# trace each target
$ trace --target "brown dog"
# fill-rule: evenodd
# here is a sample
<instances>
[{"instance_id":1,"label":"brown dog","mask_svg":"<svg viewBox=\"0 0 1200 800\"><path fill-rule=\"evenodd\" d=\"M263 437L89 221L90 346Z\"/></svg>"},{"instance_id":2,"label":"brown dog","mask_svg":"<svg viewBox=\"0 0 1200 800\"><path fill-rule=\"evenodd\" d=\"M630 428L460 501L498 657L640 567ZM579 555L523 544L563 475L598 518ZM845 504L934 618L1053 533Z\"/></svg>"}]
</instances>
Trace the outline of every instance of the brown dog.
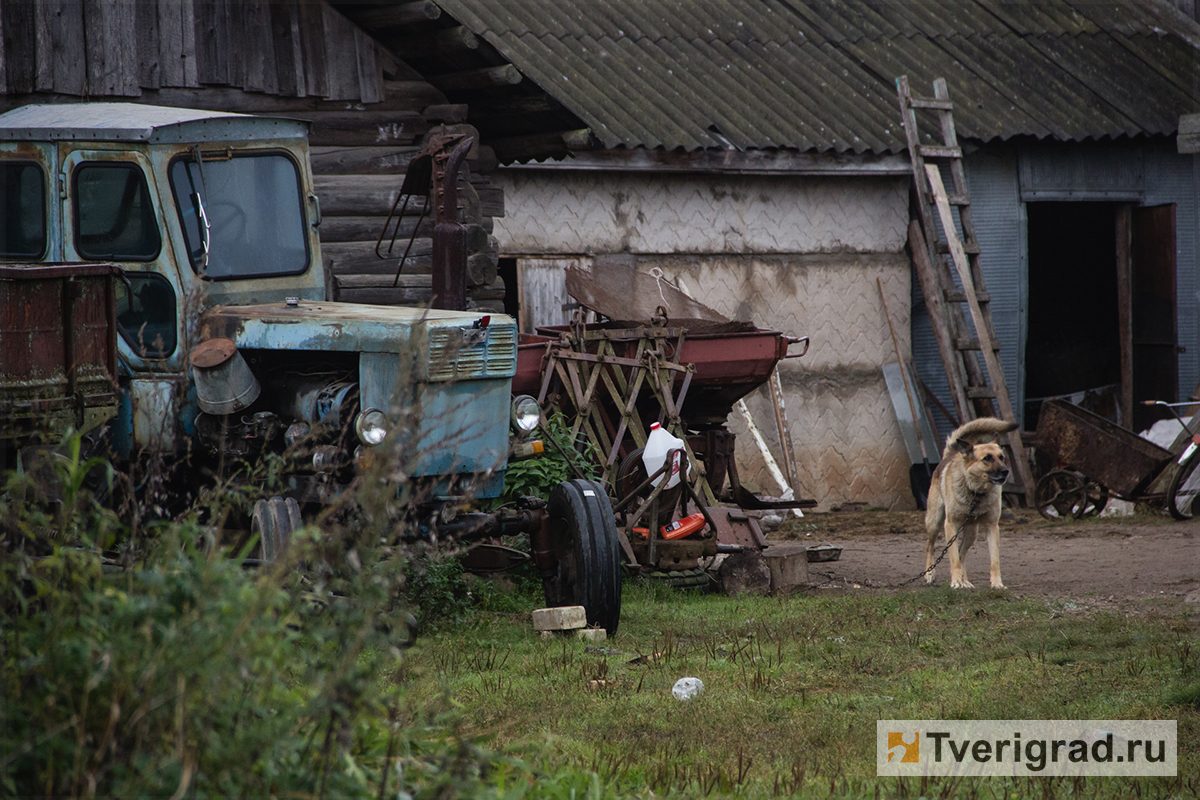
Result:
<instances>
[{"instance_id":1,"label":"brown dog","mask_svg":"<svg viewBox=\"0 0 1200 800\"><path fill-rule=\"evenodd\" d=\"M999 519L1001 512L1002 485L1009 475L1006 457L1000 446L994 442L995 436L1014 430L1018 425L992 417L983 417L967 423L956 430L948 437L941 461L932 476L925 521L928 538L925 582L933 583L934 548L939 531L943 532L947 543L953 542L948 551L952 588L974 588L966 574L964 559L977 534L983 532L987 537L990 560L990 581L993 588L1003 589L999 560Z\"/></svg>"}]
</instances>

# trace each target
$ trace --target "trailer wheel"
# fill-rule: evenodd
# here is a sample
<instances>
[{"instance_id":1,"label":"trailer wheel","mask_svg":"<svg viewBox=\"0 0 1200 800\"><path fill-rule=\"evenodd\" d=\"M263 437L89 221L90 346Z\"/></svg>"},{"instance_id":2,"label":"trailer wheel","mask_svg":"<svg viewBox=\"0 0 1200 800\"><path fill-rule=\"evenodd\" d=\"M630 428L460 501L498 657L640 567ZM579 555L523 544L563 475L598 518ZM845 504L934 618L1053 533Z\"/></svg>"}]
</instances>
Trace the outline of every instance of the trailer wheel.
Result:
<instances>
[{"instance_id":1,"label":"trailer wheel","mask_svg":"<svg viewBox=\"0 0 1200 800\"><path fill-rule=\"evenodd\" d=\"M612 508L603 484L583 479L562 482L552 491L548 507L557 572L543 581L547 606L580 605L585 608L588 625L603 627L610 636L616 633L620 616L622 578L619 542Z\"/></svg>"},{"instance_id":2,"label":"trailer wheel","mask_svg":"<svg viewBox=\"0 0 1200 800\"><path fill-rule=\"evenodd\" d=\"M293 498L276 496L269 499L261 499L255 503L252 513L252 531L260 535L260 546L263 560L270 562L277 560L287 547L294 532L302 526L298 502Z\"/></svg>"},{"instance_id":3,"label":"trailer wheel","mask_svg":"<svg viewBox=\"0 0 1200 800\"><path fill-rule=\"evenodd\" d=\"M1197 497L1200 491L1200 451L1196 451L1189 460L1178 469L1171 483L1168 495L1168 508L1171 515L1178 520L1185 520L1192 519L1198 510Z\"/></svg>"}]
</instances>

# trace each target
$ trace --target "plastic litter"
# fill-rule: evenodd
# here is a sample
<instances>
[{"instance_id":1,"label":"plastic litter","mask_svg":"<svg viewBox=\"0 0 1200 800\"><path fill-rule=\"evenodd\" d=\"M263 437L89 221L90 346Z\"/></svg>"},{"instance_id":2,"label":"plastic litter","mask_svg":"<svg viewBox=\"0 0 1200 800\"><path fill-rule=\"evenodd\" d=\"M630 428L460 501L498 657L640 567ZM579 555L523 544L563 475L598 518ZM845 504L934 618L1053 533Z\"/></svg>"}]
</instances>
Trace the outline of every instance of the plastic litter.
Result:
<instances>
[{"instance_id":1,"label":"plastic litter","mask_svg":"<svg viewBox=\"0 0 1200 800\"><path fill-rule=\"evenodd\" d=\"M703 693L704 691L704 684L699 678L691 677L685 677L678 680L674 685L672 691L673 696L678 700L683 701L689 700Z\"/></svg>"},{"instance_id":2,"label":"plastic litter","mask_svg":"<svg viewBox=\"0 0 1200 800\"><path fill-rule=\"evenodd\" d=\"M652 475L662 467L668 452L672 450L677 450L670 469L667 488L673 487L679 483L682 451L685 442L661 427L660 423L655 422L651 424L649 433L642 457L644 466L648 475ZM664 476L660 475L653 482L654 487L660 484Z\"/></svg>"}]
</instances>

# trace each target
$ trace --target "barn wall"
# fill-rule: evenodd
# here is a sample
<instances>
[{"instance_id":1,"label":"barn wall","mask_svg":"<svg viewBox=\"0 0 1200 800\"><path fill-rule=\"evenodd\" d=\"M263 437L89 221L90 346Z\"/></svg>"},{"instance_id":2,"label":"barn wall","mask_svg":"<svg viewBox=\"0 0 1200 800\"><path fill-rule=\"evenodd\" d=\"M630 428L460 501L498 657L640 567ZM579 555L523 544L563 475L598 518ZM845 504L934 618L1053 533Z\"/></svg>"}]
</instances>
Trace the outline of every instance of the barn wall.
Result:
<instances>
[{"instance_id":1,"label":"barn wall","mask_svg":"<svg viewBox=\"0 0 1200 800\"><path fill-rule=\"evenodd\" d=\"M642 272L657 267L700 300L727 315L813 340L807 357L782 361L781 370L802 496L816 498L825 509L851 501L896 508L914 508L908 481L909 464L880 367L896 358L875 279L882 278L902 348L907 354L910 304L909 261L904 252L907 222L907 179L896 177L774 177L500 170L495 175L505 196L506 216L495 224L501 252L529 263L591 263L592 255L629 252ZM770 494L778 494L737 413L729 422L737 437L741 477ZM751 411L778 458L779 440L765 389L747 399Z\"/></svg>"}]
</instances>

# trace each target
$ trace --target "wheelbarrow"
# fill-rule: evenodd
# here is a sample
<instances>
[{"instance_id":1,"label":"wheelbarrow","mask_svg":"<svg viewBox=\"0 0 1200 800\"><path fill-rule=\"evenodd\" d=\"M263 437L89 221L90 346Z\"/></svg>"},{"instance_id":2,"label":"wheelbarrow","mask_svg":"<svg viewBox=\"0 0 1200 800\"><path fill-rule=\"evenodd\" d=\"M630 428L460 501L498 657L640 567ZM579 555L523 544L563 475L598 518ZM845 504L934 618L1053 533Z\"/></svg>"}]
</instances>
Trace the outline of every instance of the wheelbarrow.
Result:
<instances>
[{"instance_id":1,"label":"wheelbarrow","mask_svg":"<svg viewBox=\"0 0 1200 800\"><path fill-rule=\"evenodd\" d=\"M1179 453L1174 453L1102 417L1062 400L1048 400L1042 405L1036 433L1036 446L1064 465L1051 470L1039 479L1035 487L1035 506L1043 517L1054 519L1098 514L1105 506L1110 496L1133 502L1164 502L1172 516L1181 520L1191 519L1200 506L1195 500L1200 488L1200 435L1177 413L1176 408L1196 405L1196 401L1169 403L1162 401L1145 401L1145 405L1165 407L1172 413L1191 436ZM1165 483L1170 487L1164 492L1156 489Z\"/></svg>"}]
</instances>

